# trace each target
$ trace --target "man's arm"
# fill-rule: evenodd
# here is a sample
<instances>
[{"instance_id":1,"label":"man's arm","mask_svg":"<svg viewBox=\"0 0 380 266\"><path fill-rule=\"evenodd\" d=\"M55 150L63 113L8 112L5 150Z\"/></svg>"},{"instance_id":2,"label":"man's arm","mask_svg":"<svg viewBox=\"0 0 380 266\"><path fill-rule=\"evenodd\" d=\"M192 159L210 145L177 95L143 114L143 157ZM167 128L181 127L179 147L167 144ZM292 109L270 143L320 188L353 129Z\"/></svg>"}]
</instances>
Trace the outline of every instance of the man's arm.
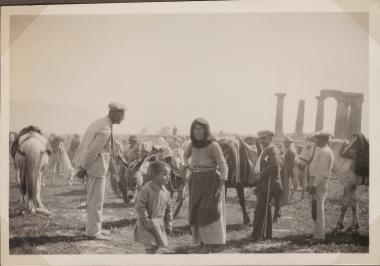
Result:
<instances>
[{"instance_id":1,"label":"man's arm","mask_svg":"<svg viewBox=\"0 0 380 266\"><path fill-rule=\"evenodd\" d=\"M261 176L264 178L271 176L273 177L278 175L278 170L280 169L281 165L281 161L279 152L272 148L271 147L268 151L268 164L264 167L261 170ZM263 154L264 156L266 155L264 154Z\"/></svg>"},{"instance_id":2,"label":"man's arm","mask_svg":"<svg viewBox=\"0 0 380 266\"><path fill-rule=\"evenodd\" d=\"M86 170L88 170L94 162L99 153L102 152L103 149L110 137L111 133L111 129L109 128L103 128L95 134L95 138L94 139L91 143L88 149L83 156L82 160L80 164L80 167Z\"/></svg>"}]
</instances>

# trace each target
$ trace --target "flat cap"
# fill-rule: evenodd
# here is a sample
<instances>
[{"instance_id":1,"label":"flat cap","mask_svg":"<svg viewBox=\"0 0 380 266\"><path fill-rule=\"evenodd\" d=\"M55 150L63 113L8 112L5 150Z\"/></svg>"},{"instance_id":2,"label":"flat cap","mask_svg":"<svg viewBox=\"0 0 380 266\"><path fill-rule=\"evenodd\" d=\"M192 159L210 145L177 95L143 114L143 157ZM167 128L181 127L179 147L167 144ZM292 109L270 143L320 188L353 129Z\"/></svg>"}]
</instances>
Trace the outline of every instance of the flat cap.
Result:
<instances>
[{"instance_id":1,"label":"flat cap","mask_svg":"<svg viewBox=\"0 0 380 266\"><path fill-rule=\"evenodd\" d=\"M125 105L121 104L122 103L111 102L108 106L110 110L121 111L126 111L128 110Z\"/></svg>"},{"instance_id":2,"label":"flat cap","mask_svg":"<svg viewBox=\"0 0 380 266\"><path fill-rule=\"evenodd\" d=\"M313 136L313 138L328 138L332 135L328 132L326 131L320 131L316 132Z\"/></svg>"},{"instance_id":3,"label":"flat cap","mask_svg":"<svg viewBox=\"0 0 380 266\"><path fill-rule=\"evenodd\" d=\"M272 131L268 130L261 130L263 131L259 131L257 134L258 138L262 138L268 136L273 137L274 135L274 133Z\"/></svg>"}]
</instances>

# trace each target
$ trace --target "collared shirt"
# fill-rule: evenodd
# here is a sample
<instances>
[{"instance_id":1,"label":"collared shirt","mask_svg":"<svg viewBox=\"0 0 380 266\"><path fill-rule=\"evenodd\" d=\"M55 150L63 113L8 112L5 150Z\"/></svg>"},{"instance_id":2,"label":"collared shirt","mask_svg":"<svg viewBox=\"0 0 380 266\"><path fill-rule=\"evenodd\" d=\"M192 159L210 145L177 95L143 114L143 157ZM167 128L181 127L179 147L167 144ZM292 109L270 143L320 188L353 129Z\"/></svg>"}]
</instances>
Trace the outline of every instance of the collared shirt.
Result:
<instances>
[{"instance_id":1,"label":"collared shirt","mask_svg":"<svg viewBox=\"0 0 380 266\"><path fill-rule=\"evenodd\" d=\"M334 160L334 156L332 151L330 147L326 145L327 146L321 147L316 147L314 157L309 167L309 172L311 177L314 177L313 184L313 186L317 187L318 186L324 181L330 177L332 171Z\"/></svg>"},{"instance_id":2,"label":"collared shirt","mask_svg":"<svg viewBox=\"0 0 380 266\"><path fill-rule=\"evenodd\" d=\"M151 219L159 218L165 221L166 226L172 226L172 219L173 221L172 212L171 199L168 190L163 185L159 186L151 181L149 181L142 187L137 196L136 200L136 204L135 208L138 215L140 221Z\"/></svg>"},{"instance_id":3,"label":"collared shirt","mask_svg":"<svg viewBox=\"0 0 380 266\"><path fill-rule=\"evenodd\" d=\"M107 117L103 117L95 121L89 126L80 143L77 151L74 157L74 164L76 167L80 167L87 170L87 173L93 176L98 177L107 177L110 160L112 128L112 124L111 120Z\"/></svg>"}]
</instances>

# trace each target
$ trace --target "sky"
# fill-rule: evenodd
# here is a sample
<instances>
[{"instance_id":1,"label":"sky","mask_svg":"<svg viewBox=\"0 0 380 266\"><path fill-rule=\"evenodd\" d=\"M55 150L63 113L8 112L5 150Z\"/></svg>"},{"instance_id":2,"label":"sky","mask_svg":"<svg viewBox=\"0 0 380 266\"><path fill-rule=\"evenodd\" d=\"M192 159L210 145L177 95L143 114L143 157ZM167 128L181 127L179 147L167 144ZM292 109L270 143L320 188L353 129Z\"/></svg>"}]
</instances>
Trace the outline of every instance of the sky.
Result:
<instances>
[{"instance_id":1,"label":"sky","mask_svg":"<svg viewBox=\"0 0 380 266\"><path fill-rule=\"evenodd\" d=\"M33 101L66 106L100 117L106 115L108 102L119 101L128 107L126 119L115 131L121 133L137 133L145 126L149 133L155 133L164 126L177 126L180 134L187 134L193 119L200 116L208 119L212 131L254 135L258 130L267 129L274 130L276 103L275 92L286 92L284 112L284 133L294 132L298 100L306 100L304 132L314 131L317 102L315 98L322 89L330 89L364 93L362 131L368 134L368 33L345 13L248 13L242 14L136 14L114 15L41 15L25 28L28 18L24 16L14 16L11 21L11 99L19 101ZM325 104L325 129L334 132L336 101L328 98ZM51 120L51 132L55 129L62 131L60 124L64 119L55 117L54 107L45 119ZM76 123L67 123L67 132L76 132L82 128L72 128ZM20 112L11 114L10 120L17 118L22 120L24 115ZM91 121L84 120L79 122L87 126ZM356 18L366 20L365 14ZM23 110L32 115L34 110ZM31 121L24 121L26 126Z\"/></svg>"}]
</instances>

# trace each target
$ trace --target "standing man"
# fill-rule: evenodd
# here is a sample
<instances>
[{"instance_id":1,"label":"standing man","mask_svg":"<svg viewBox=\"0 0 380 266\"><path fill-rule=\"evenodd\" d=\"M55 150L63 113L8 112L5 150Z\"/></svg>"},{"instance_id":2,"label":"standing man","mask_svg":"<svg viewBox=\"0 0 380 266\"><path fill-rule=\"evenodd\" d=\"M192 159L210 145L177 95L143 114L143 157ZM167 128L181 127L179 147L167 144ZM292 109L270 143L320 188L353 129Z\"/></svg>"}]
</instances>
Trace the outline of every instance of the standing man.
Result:
<instances>
[{"instance_id":1,"label":"standing man","mask_svg":"<svg viewBox=\"0 0 380 266\"><path fill-rule=\"evenodd\" d=\"M309 190L312 197L311 202L313 225L313 240L316 242L323 242L325 238L325 224L324 209L325 195L327 187L327 182L332 170L334 161L334 156L332 151L328 145L327 145L330 137L329 133L322 131L318 131L314 136L314 140L317 146L315 152L314 157L309 167L310 181L310 188Z\"/></svg>"},{"instance_id":2,"label":"standing man","mask_svg":"<svg viewBox=\"0 0 380 266\"><path fill-rule=\"evenodd\" d=\"M131 163L142 158L142 146L135 135L131 135L129 138L129 147L126 152L125 155L126 158L125 158L128 163Z\"/></svg>"},{"instance_id":3,"label":"standing man","mask_svg":"<svg viewBox=\"0 0 380 266\"><path fill-rule=\"evenodd\" d=\"M282 199L282 204L285 205L289 204L290 199L293 194L297 188L297 183L295 179L294 168L296 156L296 151L294 146L293 141L290 137L286 136L284 141L285 153L284 151L283 166L282 168L283 172L283 181L282 179L284 191Z\"/></svg>"},{"instance_id":4,"label":"standing man","mask_svg":"<svg viewBox=\"0 0 380 266\"><path fill-rule=\"evenodd\" d=\"M277 146L273 144L273 139L274 133L270 131L266 130L258 132L259 141L263 149L256 163L255 171L257 176L256 183L257 202L254 214L253 230L251 236L247 239L254 242L259 240L272 238L272 219L270 202L275 192L282 191L282 186L280 176L281 163L280 152Z\"/></svg>"},{"instance_id":5,"label":"standing man","mask_svg":"<svg viewBox=\"0 0 380 266\"><path fill-rule=\"evenodd\" d=\"M124 118L126 107L118 103L110 103L108 116L99 119L95 121L90 125L85 133L76 153L74 157L74 164L79 169L77 173L78 178L84 178L86 175L87 199L87 213L86 236L101 240L110 240L109 236L109 232L102 230L102 214L106 181L106 178L109 174L111 156L114 144L113 133L113 124L120 124Z\"/></svg>"},{"instance_id":6,"label":"standing man","mask_svg":"<svg viewBox=\"0 0 380 266\"><path fill-rule=\"evenodd\" d=\"M74 134L73 137L73 139L71 141L68 153L69 158L72 163L75 154L79 146L80 142L80 136L78 134Z\"/></svg>"}]
</instances>

